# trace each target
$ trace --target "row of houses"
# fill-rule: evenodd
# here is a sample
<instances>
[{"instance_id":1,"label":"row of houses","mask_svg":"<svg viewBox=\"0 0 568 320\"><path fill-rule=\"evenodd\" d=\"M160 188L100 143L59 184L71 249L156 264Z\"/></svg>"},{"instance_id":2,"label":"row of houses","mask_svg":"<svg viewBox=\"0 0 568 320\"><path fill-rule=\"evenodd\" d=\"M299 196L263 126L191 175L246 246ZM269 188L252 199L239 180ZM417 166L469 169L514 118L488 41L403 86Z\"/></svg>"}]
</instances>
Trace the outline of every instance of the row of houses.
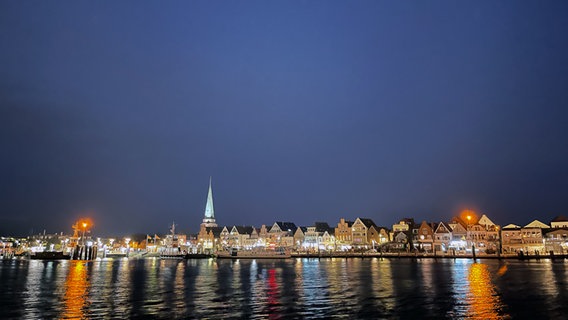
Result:
<instances>
[{"instance_id":1,"label":"row of houses","mask_svg":"<svg viewBox=\"0 0 568 320\"><path fill-rule=\"evenodd\" d=\"M354 248L369 248L390 241L389 229L385 227L379 227L371 219L363 218L357 218L354 222L341 219L336 228L325 222L317 222L312 226L297 226L292 222L276 222L270 226L263 225L259 228L251 226L213 227L202 226L197 237L197 245L205 249L221 249L231 247L250 249L257 247L272 248L278 247L293 248L299 251L325 251L346 250Z\"/></svg>"},{"instance_id":2,"label":"row of houses","mask_svg":"<svg viewBox=\"0 0 568 320\"><path fill-rule=\"evenodd\" d=\"M524 226L510 224L503 227L501 233L502 251L505 253L523 252L528 253L555 253L564 254L568 253L568 219L563 216L557 216L548 224L535 220Z\"/></svg>"},{"instance_id":3,"label":"row of houses","mask_svg":"<svg viewBox=\"0 0 568 320\"><path fill-rule=\"evenodd\" d=\"M298 226L291 222L276 222L271 225L263 225L259 228L251 226L213 227L202 226L194 244L204 250L221 250L231 247L246 249L283 247L305 252L324 251L356 251L375 250L385 252L451 252L455 254L466 253L472 250L488 254L497 253L542 253L552 251L563 254L568 251L568 219L562 216L555 217L549 225L536 220L525 226L510 224L502 228L494 223L484 214L478 219L470 215L453 217L450 221L433 223L424 221L417 223L411 218L402 219L390 227L379 226L370 218L357 218L353 221L341 219L334 228L325 222L317 222L310 226Z\"/></svg>"}]
</instances>

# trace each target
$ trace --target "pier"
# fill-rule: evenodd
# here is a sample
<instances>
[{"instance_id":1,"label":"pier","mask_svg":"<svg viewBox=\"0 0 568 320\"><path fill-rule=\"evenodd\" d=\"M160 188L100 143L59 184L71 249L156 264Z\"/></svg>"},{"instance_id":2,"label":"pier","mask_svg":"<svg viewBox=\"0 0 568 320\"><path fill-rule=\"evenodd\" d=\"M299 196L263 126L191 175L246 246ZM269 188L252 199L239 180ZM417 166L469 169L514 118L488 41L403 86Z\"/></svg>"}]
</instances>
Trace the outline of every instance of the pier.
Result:
<instances>
[{"instance_id":1,"label":"pier","mask_svg":"<svg viewBox=\"0 0 568 320\"><path fill-rule=\"evenodd\" d=\"M451 254L429 253L381 253L367 252L363 253L353 252L327 252L315 253L297 252L291 254L291 258L365 258L414 259L470 259L474 260L481 259L505 259L528 260L533 260L548 259L557 260L568 259L568 254L552 254L544 255L536 254L532 255L516 254L484 254L476 253L475 255L471 254Z\"/></svg>"}]
</instances>

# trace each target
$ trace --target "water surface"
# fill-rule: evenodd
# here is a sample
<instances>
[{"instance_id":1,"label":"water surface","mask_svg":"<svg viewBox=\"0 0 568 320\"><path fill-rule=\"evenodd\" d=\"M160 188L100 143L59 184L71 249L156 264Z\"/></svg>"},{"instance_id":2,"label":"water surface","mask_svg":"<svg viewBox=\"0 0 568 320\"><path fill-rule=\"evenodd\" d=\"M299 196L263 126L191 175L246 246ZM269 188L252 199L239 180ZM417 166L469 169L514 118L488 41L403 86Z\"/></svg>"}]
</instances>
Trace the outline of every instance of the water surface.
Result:
<instances>
[{"instance_id":1,"label":"water surface","mask_svg":"<svg viewBox=\"0 0 568 320\"><path fill-rule=\"evenodd\" d=\"M448 260L420 259L338 259L240 260L208 260L110 259L88 261L0 260L0 317L5 318L156 318L299 319L306 318L368 319L463 318L494 319L524 318L561 319L568 313L567 263L563 261L480 260L476 263L465 259Z\"/></svg>"}]
</instances>

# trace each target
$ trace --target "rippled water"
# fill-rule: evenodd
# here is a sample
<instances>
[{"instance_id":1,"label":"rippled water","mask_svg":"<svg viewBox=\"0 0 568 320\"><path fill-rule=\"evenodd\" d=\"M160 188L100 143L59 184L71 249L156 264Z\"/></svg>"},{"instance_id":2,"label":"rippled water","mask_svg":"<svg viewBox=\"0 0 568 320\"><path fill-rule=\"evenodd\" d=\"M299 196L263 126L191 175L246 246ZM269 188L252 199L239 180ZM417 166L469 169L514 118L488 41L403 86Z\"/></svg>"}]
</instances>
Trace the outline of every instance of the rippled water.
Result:
<instances>
[{"instance_id":1,"label":"rippled water","mask_svg":"<svg viewBox=\"0 0 568 320\"><path fill-rule=\"evenodd\" d=\"M398 259L356 259L294 259L277 261L185 260L180 261L152 259L131 260L61 261L0 260L0 317L29 319L38 318L194 318L202 319L237 318L249 319L332 318L372 319L385 318L476 318L483 319L538 318L563 319L568 314L567 261L503 261L491 260L474 263L470 260Z\"/></svg>"}]
</instances>

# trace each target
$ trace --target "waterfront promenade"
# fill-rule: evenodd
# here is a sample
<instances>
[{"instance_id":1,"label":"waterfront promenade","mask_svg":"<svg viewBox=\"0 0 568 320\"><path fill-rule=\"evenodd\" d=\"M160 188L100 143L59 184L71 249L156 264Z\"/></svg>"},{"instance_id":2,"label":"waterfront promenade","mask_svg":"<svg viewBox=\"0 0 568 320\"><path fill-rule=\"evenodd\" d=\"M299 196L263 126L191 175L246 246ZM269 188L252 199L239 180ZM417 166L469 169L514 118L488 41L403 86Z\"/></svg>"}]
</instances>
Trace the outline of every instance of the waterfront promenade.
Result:
<instances>
[{"instance_id":1,"label":"waterfront promenade","mask_svg":"<svg viewBox=\"0 0 568 320\"><path fill-rule=\"evenodd\" d=\"M429 258L440 259L511 259L522 260L545 259L568 259L568 254L550 254L546 255L536 254L530 255L508 254L485 254L481 253L474 256L471 254L431 253L399 253L365 252L361 253L355 252L323 252L317 253L295 252L290 255L297 258L390 258L413 259Z\"/></svg>"}]
</instances>

